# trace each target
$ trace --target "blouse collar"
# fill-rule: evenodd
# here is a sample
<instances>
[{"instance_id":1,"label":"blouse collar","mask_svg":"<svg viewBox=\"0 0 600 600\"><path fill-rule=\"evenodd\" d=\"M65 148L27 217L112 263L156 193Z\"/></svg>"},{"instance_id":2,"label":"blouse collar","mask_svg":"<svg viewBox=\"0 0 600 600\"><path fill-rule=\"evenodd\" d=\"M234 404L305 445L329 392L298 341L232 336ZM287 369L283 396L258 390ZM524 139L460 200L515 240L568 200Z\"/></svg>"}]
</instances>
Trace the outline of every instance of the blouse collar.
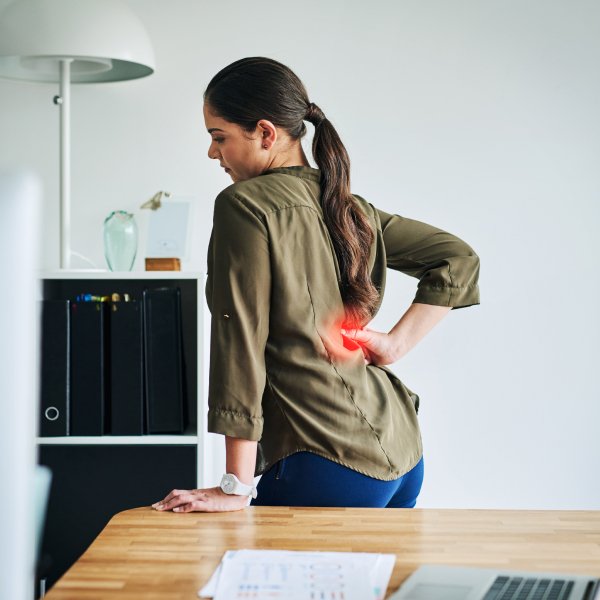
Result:
<instances>
[{"instance_id":1,"label":"blouse collar","mask_svg":"<svg viewBox=\"0 0 600 600\"><path fill-rule=\"evenodd\" d=\"M318 169L307 166L289 166L287 167L281 167L269 169L262 173L262 175L273 173L282 173L307 179L318 182L320 181L321 171Z\"/></svg>"}]
</instances>

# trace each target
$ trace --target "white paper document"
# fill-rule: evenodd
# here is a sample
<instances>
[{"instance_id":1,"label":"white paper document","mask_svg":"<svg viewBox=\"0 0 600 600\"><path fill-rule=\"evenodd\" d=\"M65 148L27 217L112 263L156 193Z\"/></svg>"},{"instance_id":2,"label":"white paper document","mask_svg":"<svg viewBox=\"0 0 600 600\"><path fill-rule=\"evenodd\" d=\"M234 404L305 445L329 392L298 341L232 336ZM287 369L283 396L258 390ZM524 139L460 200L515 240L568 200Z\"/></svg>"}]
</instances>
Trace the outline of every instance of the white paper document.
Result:
<instances>
[{"instance_id":1,"label":"white paper document","mask_svg":"<svg viewBox=\"0 0 600 600\"><path fill-rule=\"evenodd\" d=\"M264 550L239 550L226 552L221 562L206 585L197 594L202 598L213 598L217 600L239 600L243 599L266 600L383 600L395 562L395 555L387 554L336 552L311 552Z\"/></svg>"}]
</instances>

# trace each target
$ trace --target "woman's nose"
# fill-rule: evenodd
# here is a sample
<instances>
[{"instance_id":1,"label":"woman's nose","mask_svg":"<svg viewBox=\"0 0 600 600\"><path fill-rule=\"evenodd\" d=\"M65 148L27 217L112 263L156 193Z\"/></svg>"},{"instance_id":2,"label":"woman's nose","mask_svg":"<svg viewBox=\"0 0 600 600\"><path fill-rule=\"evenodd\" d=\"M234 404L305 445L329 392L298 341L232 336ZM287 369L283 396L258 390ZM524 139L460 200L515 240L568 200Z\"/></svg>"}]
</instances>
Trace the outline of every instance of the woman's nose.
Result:
<instances>
[{"instance_id":1,"label":"woman's nose","mask_svg":"<svg viewBox=\"0 0 600 600\"><path fill-rule=\"evenodd\" d=\"M208 157L211 159L217 159L218 157L216 150L213 143L212 142L209 146L208 153Z\"/></svg>"}]
</instances>

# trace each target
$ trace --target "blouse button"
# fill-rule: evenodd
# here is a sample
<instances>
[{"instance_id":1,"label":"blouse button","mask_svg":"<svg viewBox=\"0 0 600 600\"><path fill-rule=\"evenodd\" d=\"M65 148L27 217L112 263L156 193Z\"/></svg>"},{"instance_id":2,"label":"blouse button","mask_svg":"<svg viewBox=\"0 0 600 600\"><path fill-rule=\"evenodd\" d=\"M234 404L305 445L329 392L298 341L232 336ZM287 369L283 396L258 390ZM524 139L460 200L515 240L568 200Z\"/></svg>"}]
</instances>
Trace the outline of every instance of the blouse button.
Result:
<instances>
[{"instance_id":1,"label":"blouse button","mask_svg":"<svg viewBox=\"0 0 600 600\"><path fill-rule=\"evenodd\" d=\"M230 315L228 314L223 314L223 318L225 319L229 319L230 317Z\"/></svg>"}]
</instances>

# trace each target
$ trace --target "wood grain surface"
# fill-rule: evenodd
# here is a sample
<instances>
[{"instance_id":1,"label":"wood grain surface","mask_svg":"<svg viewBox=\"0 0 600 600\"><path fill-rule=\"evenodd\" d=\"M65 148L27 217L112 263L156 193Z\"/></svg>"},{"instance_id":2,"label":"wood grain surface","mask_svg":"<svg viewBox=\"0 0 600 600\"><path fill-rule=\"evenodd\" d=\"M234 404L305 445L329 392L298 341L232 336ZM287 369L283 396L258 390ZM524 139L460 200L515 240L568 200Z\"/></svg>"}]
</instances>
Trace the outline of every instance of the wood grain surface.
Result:
<instances>
[{"instance_id":1,"label":"wood grain surface","mask_svg":"<svg viewBox=\"0 0 600 600\"><path fill-rule=\"evenodd\" d=\"M251 507L239 512L217 514L156 512L149 508L133 509L116 515L81 558L56 584L45 597L49 600L141 600L192 600L211 575L226 550L250 548L395 553L397 558L388 589L389 596L415 568L426 563L567 572L600 576L600 511L545 511L311 508L276 507Z\"/></svg>"}]
</instances>

